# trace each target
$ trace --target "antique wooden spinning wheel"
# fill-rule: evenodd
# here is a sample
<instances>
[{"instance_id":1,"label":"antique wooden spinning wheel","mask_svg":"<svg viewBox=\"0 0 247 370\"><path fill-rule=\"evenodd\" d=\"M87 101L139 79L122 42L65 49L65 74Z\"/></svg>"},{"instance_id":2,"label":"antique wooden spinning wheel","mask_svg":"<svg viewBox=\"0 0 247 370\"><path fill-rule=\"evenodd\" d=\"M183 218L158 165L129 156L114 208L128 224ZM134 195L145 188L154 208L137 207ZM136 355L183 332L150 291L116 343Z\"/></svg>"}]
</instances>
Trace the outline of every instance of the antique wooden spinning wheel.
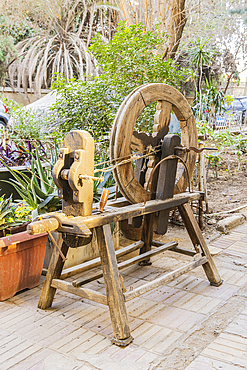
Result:
<instances>
[{"instance_id":1,"label":"antique wooden spinning wheel","mask_svg":"<svg viewBox=\"0 0 247 370\"><path fill-rule=\"evenodd\" d=\"M168 134L171 114L173 111L180 123L182 145L187 147L192 146L197 146L197 134L195 120L190 106L184 96L175 88L162 83L152 83L138 87L126 97L119 109L113 124L111 135L110 154L112 163L118 164L125 158L130 158L135 153L144 153L158 147L165 136ZM145 162L145 176L141 180L140 171L142 165L136 164L136 171L130 161L115 167L113 171L115 179L122 194L130 203L139 203L147 200L147 192L146 187L148 178L152 169L157 161L157 155L151 152L149 159L149 163ZM137 120L147 105L157 101L156 112L154 118L153 134L149 135L145 133L134 131L134 127ZM179 193L185 191L188 185L188 178L184 166L180 164L177 171L176 178L175 193ZM186 165L188 172L190 178L194 168L197 154L192 151L183 154L183 160ZM140 169L138 174L137 166Z\"/></svg>"}]
</instances>

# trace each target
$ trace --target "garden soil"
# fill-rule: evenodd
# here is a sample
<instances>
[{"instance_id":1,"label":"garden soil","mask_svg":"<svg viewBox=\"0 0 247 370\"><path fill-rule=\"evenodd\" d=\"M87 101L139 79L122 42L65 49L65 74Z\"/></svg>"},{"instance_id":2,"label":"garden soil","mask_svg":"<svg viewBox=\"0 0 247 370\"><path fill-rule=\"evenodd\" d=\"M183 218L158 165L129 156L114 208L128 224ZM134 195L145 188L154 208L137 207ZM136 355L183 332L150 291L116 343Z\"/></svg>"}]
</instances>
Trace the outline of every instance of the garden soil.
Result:
<instances>
[{"instance_id":1,"label":"garden soil","mask_svg":"<svg viewBox=\"0 0 247 370\"><path fill-rule=\"evenodd\" d=\"M204 210L204 229L203 231L208 240L212 240L220 234L217 230L217 222L224 218L232 215L233 213L228 211L236 210L240 213L247 215L247 154L242 154L239 162L237 155L236 155L229 151L225 151L225 153L220 154L221 158L217 168L216 168L210 164L206 163L207 181L207 187L208 213L206 213L206 206L204 202L203 206Z\"/></svg>"}]
</instances>

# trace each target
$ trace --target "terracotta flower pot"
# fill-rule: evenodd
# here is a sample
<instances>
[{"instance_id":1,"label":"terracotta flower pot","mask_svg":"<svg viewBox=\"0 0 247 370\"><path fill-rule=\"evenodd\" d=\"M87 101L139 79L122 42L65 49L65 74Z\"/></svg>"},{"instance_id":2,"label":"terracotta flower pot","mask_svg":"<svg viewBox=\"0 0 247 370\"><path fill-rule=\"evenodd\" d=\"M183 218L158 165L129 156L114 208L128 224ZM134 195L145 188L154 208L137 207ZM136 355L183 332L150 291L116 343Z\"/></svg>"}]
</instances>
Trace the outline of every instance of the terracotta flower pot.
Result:
<instances>
[{"instance_id":1,"label":"terracotta flower pot","mask_svg":"<svg viewBox=\"0 0 247 370\"><path fill-rule=\"evenodd\" d=\"M30 235L26 232L22 232L20 233L5 237L0 239L0 301L5 300L15 295L17 292L27 288L33 288L39 284L41 274L44 261L47 238L47 234L35 235Z\"/></svg>"}]
</instances>

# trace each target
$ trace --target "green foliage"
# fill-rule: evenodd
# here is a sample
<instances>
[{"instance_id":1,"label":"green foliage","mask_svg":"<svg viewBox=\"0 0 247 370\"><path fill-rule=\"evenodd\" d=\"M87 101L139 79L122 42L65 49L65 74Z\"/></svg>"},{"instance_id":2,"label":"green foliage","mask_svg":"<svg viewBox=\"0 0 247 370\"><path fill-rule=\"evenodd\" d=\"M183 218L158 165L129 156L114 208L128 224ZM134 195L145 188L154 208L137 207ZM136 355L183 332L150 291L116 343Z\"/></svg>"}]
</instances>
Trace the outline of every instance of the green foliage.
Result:
<instances>
[{"instance_id":1,"label":"green foliage","mask_svg":"<svg viewBox=\"0 0 247 370\"><path fill-rule=\"evenodd\" d=\"M9 227L17 226L26 222L30 220L29 213L30 215L31 209L31 208L22 202L17 204L13 204L12 201L12 197L11 195L8 199L4 195L0 197L0 230L3 230Z\"/></svg>"},{"instance_id":2,"label":"green foliage","mask_svg":"<svg viewBox=\"0 0 247 370\"><path fill-rule=\"evenodd\" d=\"M193 45L193 46L189 51L190 61L191 59L191 64L195 66L197 68L204 65L204 64L208 65L213 61L213 57L215 53L215 49L210 49L206 47L211 38L210 36L206 41L200 40L199 36L197 42L190 41Z\"/></svg>"},{"instance_id":3,"label":"green foliage","mask_svg":"<svg viewBox=\"0 0 247 370\"><path fill-rule=\"evenodd\" d=\"M38 153L36 153L37 159L32 158L30 172L31 170L31 177L29 177L25 174L17 170L13 170L2 161L1 161L8 169L14 178L6 182L11 184L16 190L19 194L22 199L32 208L32 218L36 217L39 214L55 211L61 208L61 200L57 196L57 192L50 174L49 170L43 168L39 157Z\"/></svg>"},{"instance_id":4,"label":"green foliage","mask_svg":"<svg viewBox=\"0 0 247 370\"><path fill-rule=\"evenodd\" d=\"M13 39L14 44L16 44L22 40L28 37L34 36L36 33L35 29L31 26L31 22L25 19L19 20L14 19L14 20L5 15L1 14L0 17L0 33L7 35L12 37Z\"/></svg>"},{"instance_id":5,"label":"green foliage","mask_svg":"<svg viewBox=\"0 0 247 370\"><path fill-rule=\"evenodd\" d=\"M14 56L16 52L16 50L14 46L13 38L11 36L1 35L0 33L0 82L1 84L6 75L7 69L8 64L10 60L10 58Z\"/></svg>"},{"instance_id":6,"label":"green foliage","mask_svg":"<svg viewBox=\"0 0 247 370\"><path fill-rule=\"evenodd\" d=\"M218 177L218 167L220 166L220 162L222 159L222 158L219 152L211 152L206 154L206 158L210 161L208 163L210 164L213 169L213 173L217 179Z\"/></svg>"},{"instance_id":7,"label":"green foliage","mask_svg":"<svg viewBox=\"0 0 247 370\"><path fill-rule=\"evenodd\" d=\"M225 110L224 106L224 102L229 101L229 97L224 95L223 91L216 86L212 85L210 79L209 82L206 78L206 88L199 92L196 92L196 98L193 104L193 109L194 113L199 119L206 118L207 123L211 117L214 121L217 113L220 113Z\"/></svg>"},{"instance_id":8,"label":"green foliage","mask_svg":"<svg viewBox=\"0 0 247 370\"><path fill-rule=\"evenodd\" d=\"M150 82L161 82L165 81L170 84L177 85L182 73L176 70L176 64L171 60L165 63L158 52L160 47L166 43L167 37L165 33L157 30L145 32L144 28L142 24L127 26L125 22L119 24L117 32L111 41L105 44L99 34L92 40L92 44L89 49L97 60L103 71L104 76L109 78L113 84L113 86L117 86L118 92L122 89L126 94L126 83L134 87Z\"/></svg>"},{"instance_id":9,"label":"green foliage","mask_svg":"<svg viewBox=\"0 0 247 370\"><path fill-rule=\"evenodd\" d=\"M22 104L18 103L11 99L3 98L4 101L8 108L8 112L11 117L11 121L9 122L10 130L9 132L10 138L16 142L20 142L23 140L46 140L49 129L50 121L49 116L44 112L40 110L30 110L25 108Z\"/></svg>"},{"instance_id":10,"label":"green foliage","mask_svg":"<svg viewBox=\"0 0 247 370\"><path fill-rule=\"evenodd\" d=\"M49 121L48 117L44 114L38 115L36 111L31 111L23 109L18 109L11 115L13 124L12 123L10 134L16 140L45 140L47 137L47 133L48 129Z\"/></svg>"},{"instance_id":11,"label":"green foliage","mask_svg":"<svg viewBox=\"0 0 247 370\"><path fill-rule=\"evenodd\" d=\"M86 129L98 140L102 140L105 135L108 134L117 110L124 99L133 89L145 83L158 82L164 82L179 88L181 82L184 78L185 71L178 70L175 62L171 60L163 61L161 56L158 53L158 48L167 41L165 34L157 30L146 32L142 24L128 26L122 22L118 27L117 31L112 40L105 44L100 38L100 36L95 37L90 49L102 69L102 74L85 82L73 79L68 82L61 75L53 85L53 88L57 90L59 94L54 109L57 115L60 125L56 133L57 135L69 132L72 128L77 129ZM153 115L155 108L154 104L149 106L140 118L138 124L140 129L149 130L153 123Z\"/></svg>"},{"instance_id":12,"label":"green foliage","mask_svg":"<svg viewBox=\"0 0 247 370\"><path fill-rule=\"evenodd\" d=\"M99 181L94 181L93 198L94 202L99 202L103 189L106 188L109 190L109 195L108 199L112 199L115 195L116 189L116 183L111 170L106 172L104 171L107 167L108 164L109 166L109 162L107 162L107 155L104 153L100 161L96 166L96 171L94 175L94 176L99 177ZM100 180L100 178L103 178L103 181Z\"/></svg>"}]
</instances>

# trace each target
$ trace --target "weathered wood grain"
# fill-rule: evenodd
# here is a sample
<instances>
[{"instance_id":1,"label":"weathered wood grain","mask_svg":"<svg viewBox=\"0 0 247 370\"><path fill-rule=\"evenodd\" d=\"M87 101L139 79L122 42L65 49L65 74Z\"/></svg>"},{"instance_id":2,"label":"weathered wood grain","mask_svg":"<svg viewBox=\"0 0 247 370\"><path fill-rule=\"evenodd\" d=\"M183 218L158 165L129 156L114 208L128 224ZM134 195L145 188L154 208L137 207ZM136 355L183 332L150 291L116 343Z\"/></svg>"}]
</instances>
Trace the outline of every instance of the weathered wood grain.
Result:
<instances>
[{"instance_id":1,"label":"weathered wood grain","mask_svg":"<svg viewBox=\"0 0 247 370\"><path fill-rule=\"evenodd\" d=\"M195 247L198 246L202 249L202 255L205 255L207 258L207 263L203 265L204 270L211 285L219 286L222 282L221 278L209 250L205 240L199 227L198 223L197 223L192 210L188 202L179 206L179 211L182 217L183 221L185 225L192 242Z\"/></svg>"},{"instance_id":2,"label":"weathered wood grain","mask_svg":"<svg viewBox=\"0 0 247 370\"><path fill-rule=\"evenodd\" d=\"M96 228L96 232L98 244L99 251L106 290L107 298L113 330L115 340L132 340L129 327L127 315L121 283L117 265L116 257L113 243L111 233L110 225L104 225L106 226Z\"/></svg>"},{"instance_id":3,"label":"weathered wood grain","mask_svg":"<svg viewBox=\"0 0 247 370\"><path fill-rule=\"evenodd\" d=\"M101 261L99 257L89 261L85 262L81 264L68 268L64 270L63 271L61 275L61 279L65 279L72 276L89 270L99 266L101 265ZM116 254L116 258L118 258L125 255L129 253L131 253L138 249L139 249L143 246L143 242L142 241L138 241L136 242L123 248L119 249L115 252Z\"/></svg>"},{"instance_id":4,"label":"weathered wood grain","mask_svg":"<svg viewBox=\"0 0 247 370\"><path fill-rule=\"evenodd\" d=\"M124 293L125 299L125 301L128 301L157 287L161 285L166 282L168 282L189 271L201 265L203 265L207 262L207 258L204 256L199 259L179 268L160 277L137 288L129 292Z\"/></svg>"},{"instance_id":5,"label":"weathered wood grain","mask_svg":"<svg viewBox=\"0 0 247 370\"><path fill-rule=\"evenodd\" d=\"M75 288L71 283L57 279L53 279L51 285L53 288L62 290L66 292L74 294L83 298L86 298L93 301L106 305L108 304L106 295L104 295L95 291L91 289L85 288Z\"/></svg>"}]
</instances>

